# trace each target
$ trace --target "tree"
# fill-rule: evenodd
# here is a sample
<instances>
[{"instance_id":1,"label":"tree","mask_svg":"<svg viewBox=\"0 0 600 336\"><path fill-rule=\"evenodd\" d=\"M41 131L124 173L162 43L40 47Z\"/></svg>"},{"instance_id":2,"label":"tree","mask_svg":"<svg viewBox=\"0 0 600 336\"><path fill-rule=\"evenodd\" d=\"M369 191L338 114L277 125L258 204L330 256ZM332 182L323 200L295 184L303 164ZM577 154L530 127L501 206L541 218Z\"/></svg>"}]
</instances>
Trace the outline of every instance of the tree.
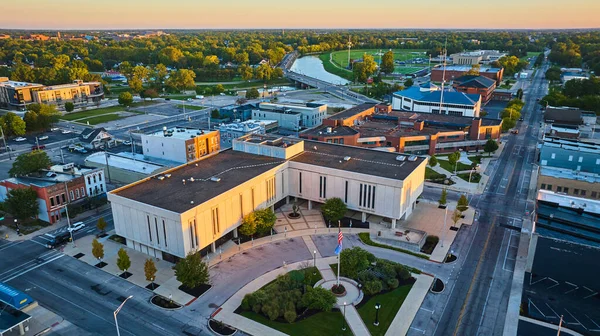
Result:
<instances>
[{"instance_id":1,"label":"tree","mask_svg":"<svg viewBox=\"0 0 600 336\"><path fill-rule=\"evenodd\" d=\"M259 92L256 88L251 88L246 91L246 95L245 98L250 99L256 99L260 97L260 93Z\"/></svg>"},{"instance_id":2,"label":"tree","mask_svg":"<svg viewBox=\"0 0 600 336\"><path fill-rule=\"evenodd\" d=\"M170 77L164 83L170 88L179 91L189 89L195 89L195 79L196 75L192 70L186 69L180 69L174 72L171 72Z\"/></svg>"},{"instance_id":3,"label":"tree","mask_svg":"<svg viewBox=\"0 0 600 336\"><path fill-rule=\"evenodd\" d=\"M211 118L214 119L218 119L220 118L220 114L218 109L213 109L211 112Z\"/></svg>"},{"instance_id":4,"label":"tree","mask_svg":"<svg viewBox=\"0 0 600 336\"><path fill-rule=\"evenodd\" d=\"M439 205L442 206L447 204L447 191L445 187L442 191L440 198L438 201Z\"/></svg>"},{"instance_id":5,"label":"tree","mask_svg":"<svg viewBox=\"0 0 600 336\"><path fill-rule=\"evenodd\" d=\"M26 124L24 120L19 117L19 116L12 112L7 112L4 116L0 117L0 125L2 128L5 136L9 136L13 135L20 136L26 134Z\"/></svg>"},{"instance_id":6,"label":"tree","mask_svg":"<svg viewBox=\"0 0 600 336\"><path fill-rule=\"evenodd\" d=\"M321 211L326 220L334 223L342 219L347 211L347 205L343 202L341 198L335 197L333 198L328 198L325 202L321 207Z\"/></svg>"},{"instance_id":7,"label":"tree","mask_svg":"<svg viewBox=\"0 0 600 336\"><path fill-rule=\"evenodd\" d=\"M255 78L260 80L267 81L271 79L272 78L273 70L269 64L268 63L264 63L255 68L254 75Z\"/></svg>"},{"instance_id":8,"label":"tree","mask_svg":"<svg viewBox=\"0 0 600 336\"><path fill-rule=\"evenodd\" d=\"M523 89L521 88L520 87L517 91L517 99L518 99L522 100L523 98Z\"/></svg>"},{"instance_id":9,"label":"tree","mask_svg":"<svg viewBox=\"0 0 600 336\"><path fill-rule=\"evenodd\" d=\"M165 79L168 75L168 71L165 65L159 63L153 68L151 72L154 79L154 85L159 88L161 88Z\"/></svg>"},{"instance_id":10,"label":"tree","mask_svg":"<svg viewBox=\"0 0 600 336\"><path fill-rule=\"evenodd\" d=\"M499 147L498 143L493 139L488 139L485 144L483 150L485 151L483 152L489 153L489 156L491 156L491 153L495 152Z\"/></svg>"},{"instance_id":11,"label":"tree","mask_svg":"<svg viewBox=\"0 0 600 336\"><path fill-rule=\"evenodd\" d=\"M451 166L456 167L456 165L458 161L459 160L461 155L459 151L455 151L455 152L448 155L448 160Z\"/></svg>"},{"instance_id":12,"label":"tree","mask_svg":"<svg viewBox=\"0 0 600 336\"><path fill-rule=\"evenodd\" d=\"M516 126L516 121L513 119L507 117L502 119L502 131L505 132L512 128Z\"/></svg>"},{"instance_id":13,"label":"tree","mask_svg":"<svg viewBox=\"0 0 600 336\"><path fill-rule=\"evenodd\" d=\"M158 58L160 62L161 63L170 66L174 66L184 58L184 55L182 51L175 47L169 46L167 47L162 49L158 54Z\"/></svg>"},{"instance_id":14,"label":"tree","mask_svg":"<svg viewBox=\"0 0 600 336\"><path fill-rule=\"evenodd\" d=\"M377 64L375 61L373 56L366 53L364 53L363 56L363 61L364 71L367 78L371 76L376 72L377 68Z\"/></svg>"},{"instance_id":15,"label":"tree","mask_svg":"<svg viewBox=\"0 0 600 336\"><path fill-rule=\"evenodd\" d=\"M94 239L92 243L92 252L93 256L99 260L101 260L104 256L104 249L103 244L102 244L96 239Z\"/></svg>"},{"instance_id":16,"label":"tree","mask_svg":"<svg viewBox=\"0 0 600 336\"><path fill-rule=\"evenodd\" d=\"M394 72L394 56L393 51L389 50L382 56L381 63L381 71L386 72L384 73L390 74Z\"/></svg>"},{"instance_id":17,"label":"tree","mask_svg":"<svg viewBox=\"0 0 600 336\"><path fill-rule=\"evenodd\" d=\"M220 94L225 92L225 89L223 85L222 84L218 84L213 88L213 92L216 94Z\"/></svg>"},{"instance_id":18,"label":"tree","mask_svg":"<svg viewBox=\"0 0 600 336\"><path fill-rule=\"evenodd\" d=\"M306 291L303 295L299 304L301 307L305 307L307 309L311 309L323 311L331 311L336 302L336 297L331 291L321 287L307 287Z\"/></svg>"},{"instance_id":19,"label":"tree","mask_svg":"<svg viewBox=\"0 0 600 336\"><path fill-rule=\"evenodd\" d=\"M561 71L562 70L558 67L549 67L545 74L546 79L550 81L560 81Z\"/></svg>"},{"instance_id":20,"label":"tree","mask_svg":"<svg viewBox=\"0 0 600 336\"><path fill-rule=\"evenodd\" d=\"M4 204L5 210L11 214L16 218L22 220L37 216L39 209L39 205L37 199L37 192L31 188L21 188L19 189L12 189L8 191Z\"/></svg>"},{"instance_id":21,"label":"tree","mask_svg":"<svg viewBox=\"0 0 600 336\"><path fill-rule=\"evenodd\" d=\"M238 229L239 233L246 236L252 236L256 233L257 227L257 220L255 212L251 212L243 217L242 222Z\"/></svg>"},{"instance_id":22,"label":"tree","mask_svg":"<svg viewBox=\"0 0 600 336\"><path fill-rule=\"evenodd\" d=\"M38 118L38 116L36 112L32 111L26 111L24 115L23 119L26 125L26 131L29 132L35 131L39 129Z\"/></svg>"},{"instance_id":23,"label":"tree","mask_svg":"<svg viewBox=\"0 0 600 336\"><path fill-rule=\"evenodd\" d=\"M100 232L104 232L104 231L106 228L107 224L103 217L100 217L97 222L97 224L96 226Z\"/></svg>"},{"instance_id":24,"label":"tree","mask_svg":"<svg viewBox=\"0 0 600 336\"><path fill-rule=\"evenodd\" d=\"M431 167L435 167L438 163L437 158L436 159L435 155L432 155L429 160L429 164Z\"/></svg>"},{"instance_id":25,"label":"tree","mask_svg":"<svg viewBox=\"0 0 600 336\"><path fill-rule=\"evenodd\" d=\"M246 64L243 64L238 67L238 72L243 80L251 80L254 76L253 68L250 66Z\"/></svg>"},{"instance_id":26,"label":"tree","mask_svg":"<svg viewBox=\"0 0 600 336\"><path fill-rule=\"evenodd\" d=\"M179 281L185 286L189 288L195 288L201 285L209 283L209 275L208 266L202 259L201 253L189 253L185 258L180 260L173 268L175 271L175 275L178 281Z\"/></svg>"},{"instance_id":27,"label":"tree","mask_svg":"<svg viewBox=\"0 0 600 336\"><path fill-rule=\"evenodd\" d=\"M277 219L275 213L269 208L263 208L265 209L256 210L255 215L257 220L256 227L256 233L263 235L269 233L273 227Z\"/></svg>"},{"instance_id":28,"label":"tree","mask_svg":"<svg viewBox=\"0 0 600 336\"><path fill-rule=\"evenodd\" d=\"M45 151L38 150L34 150L34 151L21 154L16 158L14 163L9 171L9 175L14 176L21 176L36 172L41 169L48 168L52 163L50 159Z\"/></svg>"},{"instance_id":29,"label":"tree","mask_svg":"<svg viewBox=\"0 0 600 336\"><path fill-rule=\"evenodd\" d=\"M459 198L456 209L460 211L461 213L467 210L468 208L468 201L465 195L463 193Z\"/></svg>"},{"instance_id":30,"label":"tree","mask_svg":"<svg viewBox=\"0 0 600 336\"><path fill-rule=\"evenodd\" d=\"M457 209L455 209L453 213L451 218L453 223L453 227L457 227L456 226L458 222L462 217L462 213Z\"/></svg>"},{"instance_id":31,"label":"tree","mask_svg":"<svg viewBox=\"0 0 600 336\"><path fill-rule=\"evenodd\" d=\"M364 64L361 62L355 62L352 69L353 73L353 76L356 82L366 82L368 78L367 73L366 75Z\"/></svg>"},{"instance_id":32,"label":"tree","mask_svg":"<svg viewBox=\"0 0 600 336\"><path fill-rule=\"evenodd\" d=\"M466 75L472 75L479 76L480 72L480 65L478 64L473 64L470 70L466 72Z\"/></svg>"},{"instance_id":33,"label":"tree","mask_svg":"<svg viewBox=\"0 0 600 336\"><path fill-rule=\"evenodd\" d=\"M364 270L368 268L375 259L375 256L371 253L359 247L356 246L350 249L343 249L340 255L340 273L344 276L355 279L357 278L359 273Z\"/></svg>"},{"instance_id":34,"label":"tree","mask_svg":"<svg viewBox=\"0 0 600 336\"><path fill-rule=\"evenodd\" d=\"M414 83L413 79L409 78L405 80L404 85L404 86L408 88L409 87L413 86L414 84Z\"/></svg>"},{"instance_id":35,"label":"tree","mask_svg":"<svg viewBox=\"0 0 600 336\"><path fill-rule=\"evenodd\" d=\"M146 89L144 92L144 97L145 97L152 99L160 97L156 89L152 89L152 88L150 89Z\"/></svg>"},{"instance_id":36,"label":"tree","mask_svg":"<svg viewBox=\"0 0 600 336\"><path fill-rule=\"evenodd\" d=\"M146 280L149 281L153 282L155 280L155 276L157 271L154 261L150 258L147 258L144 264L144 271Z\"/></svg>"},{"instance_id":37,"label":"tree","mask_svg":"<svg viewBox=\"0 0 600 336\"><path fill-rule=\"evenodd\" d=\"M119 94L118 98L118 102L120 105L127 106L131 106L133 102L133 96L128 92L123 92Z\"/></svg>"},{"instance_id":38,"label":"tree","mask_svg":"<svg viewBox=\"0 0 600 336\"><path fill-rule=\"evenodd\" d=\"M125 249L124 248L120 248L118 252L117 265L119 269L125 272L126 270L130 268L131 264L130 258L129 257Z\"/></svg>"},{"instance_id":39,"label":"tree","mask_svg":"<svg viewBox=\"0 0 600 336\"><path fill-rule=\"evenodd\" d=\"M66 112L72 112L74 109L74 104L71 102L66 102L64 106Z\"/></svg>"}]
</instances>

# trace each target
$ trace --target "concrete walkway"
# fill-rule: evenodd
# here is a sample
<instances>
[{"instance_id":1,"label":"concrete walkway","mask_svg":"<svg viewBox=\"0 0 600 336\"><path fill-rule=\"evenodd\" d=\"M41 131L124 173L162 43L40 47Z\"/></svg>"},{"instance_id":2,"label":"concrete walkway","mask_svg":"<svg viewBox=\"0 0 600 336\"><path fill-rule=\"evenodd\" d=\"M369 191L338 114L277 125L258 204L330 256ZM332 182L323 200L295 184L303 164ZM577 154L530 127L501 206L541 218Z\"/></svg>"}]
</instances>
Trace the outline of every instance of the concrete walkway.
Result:
<instances>
[{"instance_id":1,"label":"concrete walkway","mask_svg":"<svg viewBox=\"0 0 600 336\"><path fill-rule=\"evenodd\" d=\"M423 301L429 290L434 279L432 276L421 274L412 274L416 281L408 294L389 327L385 335L385 336L406 335L411 325L413 320L420 308Z\"/></svg>"}]
</instances>

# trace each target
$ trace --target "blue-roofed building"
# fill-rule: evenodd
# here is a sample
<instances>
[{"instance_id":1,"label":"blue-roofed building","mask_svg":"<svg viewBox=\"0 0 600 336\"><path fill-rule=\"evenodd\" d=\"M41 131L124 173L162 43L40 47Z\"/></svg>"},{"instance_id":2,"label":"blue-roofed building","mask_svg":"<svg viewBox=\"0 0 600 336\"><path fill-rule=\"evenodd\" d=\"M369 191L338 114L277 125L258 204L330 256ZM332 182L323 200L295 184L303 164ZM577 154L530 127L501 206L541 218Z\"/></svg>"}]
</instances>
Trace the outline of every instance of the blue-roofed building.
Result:
<instances>
[{"instance_id":1,"label":"blue-roofed building","mask_svg":"<svg viewBox=\"0 0 600 336\"><path fill-rule=\"evenodd\" d=\"M546 137L540 149L540 163L542 167L553 167L573 170L573 171L597 174L600 174L600 144L569 139Z\"/></svg>"},{"instance_id":2,"label":"blue-roofed building","mask_svg":"<svg viewBox=\"0 0 600 336\"><path fill-rule=\"evenodd\" d=\"M479 117L482 100L480 94L469 94L461 92L451 91L442 91L431 85L424 87L418 87L414 86L404 90L393 93L392 100L392 110L398 110L420 112L424 113L441 114L457 116Z\"/></svg>"}]
</instances>

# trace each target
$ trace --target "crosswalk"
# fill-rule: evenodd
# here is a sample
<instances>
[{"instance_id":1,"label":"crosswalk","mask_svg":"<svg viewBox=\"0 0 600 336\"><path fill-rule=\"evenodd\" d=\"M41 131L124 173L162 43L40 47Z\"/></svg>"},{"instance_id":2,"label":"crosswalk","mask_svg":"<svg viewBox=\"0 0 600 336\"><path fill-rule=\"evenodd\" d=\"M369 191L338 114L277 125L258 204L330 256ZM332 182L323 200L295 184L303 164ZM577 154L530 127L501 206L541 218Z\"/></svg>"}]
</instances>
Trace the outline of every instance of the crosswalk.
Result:
<instances>
[{"instance_id":1,"label":"crosswalk","mask_svg":"<svg viewBox=\"0 0 600 336\"><path fill-rule=\"evenodd\" d=\"M0 274L0 282L7 282L53 261L61 258L65 256L61 251L57 250L50 250L46 252L41 254L34 259L7 270L3 270Z\"/></svg>"}]
</instances>

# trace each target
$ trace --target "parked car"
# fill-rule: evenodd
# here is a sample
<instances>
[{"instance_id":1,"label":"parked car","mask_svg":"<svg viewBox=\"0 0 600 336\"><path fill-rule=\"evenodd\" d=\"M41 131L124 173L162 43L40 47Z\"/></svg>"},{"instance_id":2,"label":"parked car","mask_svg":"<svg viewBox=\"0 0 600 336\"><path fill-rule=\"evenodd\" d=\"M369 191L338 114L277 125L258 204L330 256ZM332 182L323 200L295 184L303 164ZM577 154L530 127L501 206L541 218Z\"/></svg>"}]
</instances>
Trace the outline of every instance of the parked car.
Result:
<instances>
[{"instance_id":1,"label":"parked car","mask_svg":"<svg viewBox=\"0 0 600 336\"><path fill-rule=\"evenodd\" d=\"M26 141L27 139L23 137L18 137L14 139L15 141L19 142Z\"/></svg>"},{"instance_id":2,"label":"parked car","mask_svg":"<svg viewBox=\"0 0 600 336\"><path fill-rule=\"evenodd\" d=\"M74 149L78 152L82 154L84 154L88 152L85 148L79 147L78 148Z\"/></svg>"},{"instance_id":3,"label":"parked car","mask_svg":"<svg viewBox=\"0 0 600 336\"><path fill-rule=\"evenodd\" d=\"M45 135L37 138L39 139L37 140L47 140L49 137Z\"/></svg>"},{"instance_id":4,"label":"parked car","mask_svg":"<svg viewBox=\"0 0 600 336\"><path fill-rule=\"evenodd\" d=\"M53 132L55 131L58 131L60 129L56 127L54 127L49 130Z\"/></svg>"},{"instance_id":5,"label":"parked car","mask_svg":"<svg viewBox=\"0 0 600 336\"><path fill-rule=\"evenodd\" d=\"M72 132L71 131L67 129L64 130L60 133L64 134L68 134Z\"/></svg>"},{"instance_id":6,"label":"parked car","mask_svg":"<svg viewBox=\"0 0 600 336\"><path fill-rule=\"evenodd\" d=\"M192 98L187 98L188 103L189 102L193 101Z\"/></svg>"},{"instance_id":7,"label":"parked car","mask_svg":"<svg viewBox=\"0 0 600 336\"><path fill-rule=\"evenodd\" d=\"M31 149L34 150L42 150L46 148L46 146L44 145L33 145Z\"/></svg>"},{"instance_id":8,"label":"parked car","mask_svg":"<svg viewBox=\"0 0 600 336\"><path fill-rule=\"evenodd\" d=\"M70 232L76 232L84 228L85 226L86 225L82 222L78 222L73 224L67 230Z\"/></svg>"},{"instance_id":9,"label":"parked car","mask_svg":"<svg viewBox=\"0 0 600 336\"><path fill-rule=\"evenodd\" d=\"M520 116L519 121L524 121L524 119L525 118L521 117Z\"/></svg>"},{"instance_id":10,"label":"parked car","mask_svg":"<svg viewBox=\"0 0 600 336\"><path fill-rule=\"evenodd\" d=\"M510 131L512 132L510 133L514 134L518 134L519 133L518 129L514 129Z\"/></svg>"},{"instance_id":11,"label":"parked car","mask_svg":"<svg viewBox=\"0 0 600 336\"><path fill-rule=\"evenodd\" d=\"M124 143L122 144L130 146L132 143L131 141L127 140L122 142Z\"/></svg>"}]
</instances>

